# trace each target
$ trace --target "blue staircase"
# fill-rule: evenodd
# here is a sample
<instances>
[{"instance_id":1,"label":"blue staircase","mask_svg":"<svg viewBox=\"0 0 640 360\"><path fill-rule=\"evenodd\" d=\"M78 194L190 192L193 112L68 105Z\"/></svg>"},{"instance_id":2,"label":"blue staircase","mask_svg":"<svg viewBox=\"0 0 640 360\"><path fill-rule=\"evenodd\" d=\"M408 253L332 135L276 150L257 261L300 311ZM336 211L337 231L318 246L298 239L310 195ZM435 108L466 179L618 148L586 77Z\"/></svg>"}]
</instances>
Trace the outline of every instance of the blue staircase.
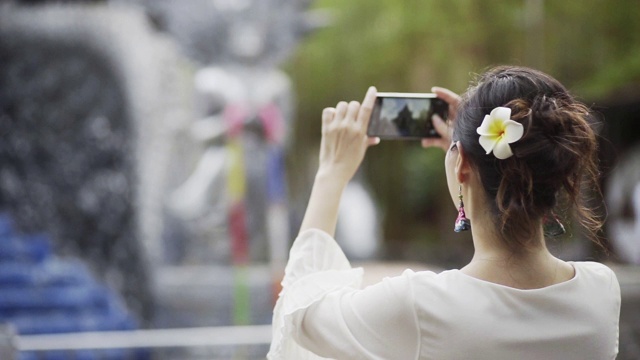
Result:
<instances>
[{"instance_id":1,"label":"blue staircase","mask_svg":"<svg viewBox=\"0 0 640 360\"><path fill-rule=\"evenodd\" d=\"M47 236L18 234L13 228L11 218L5 213L0 213L0 323L11 323L20 335L64 333L94 331L129 330L138 328L133 316L129 313L119 295L95 279L82 261L75 259L59 258L53 254L50 240ZM77 351L21 352L19 356L19 360L44 359L50 360L149 359L148 352L132 350L116 349L115 350Z\"/></svg>"}]
</instances>

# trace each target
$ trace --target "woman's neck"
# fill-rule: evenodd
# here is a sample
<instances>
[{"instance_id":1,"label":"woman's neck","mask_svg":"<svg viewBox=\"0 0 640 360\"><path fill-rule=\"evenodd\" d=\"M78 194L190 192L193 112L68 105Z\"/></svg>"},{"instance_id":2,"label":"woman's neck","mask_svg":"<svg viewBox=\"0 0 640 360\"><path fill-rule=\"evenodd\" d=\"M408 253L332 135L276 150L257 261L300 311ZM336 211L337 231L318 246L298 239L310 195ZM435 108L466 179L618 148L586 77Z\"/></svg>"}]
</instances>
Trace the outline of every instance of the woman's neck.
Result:
<instances>
[{"instance_id":1,"label":"woman's neck","mask_svg":"<svg viewBox=\"0 0 640 360\"><path fill-rule=\"evenodd\" d=\"M554 257L548 250L545 243L542 224L538 224L529 238L518 239L520 243L531 244L527 248L517 252L506 244L509 239L503 239L499 232L492 226L493 222L491 218L476 217L472 223L472 235L475 249L473 259L461 271L473 277L511 287L525 289L541 288L571 279L574 275L574 270L572 266ZM473 222L486 225L473 227Z\"/></svg>"}]
</instances>

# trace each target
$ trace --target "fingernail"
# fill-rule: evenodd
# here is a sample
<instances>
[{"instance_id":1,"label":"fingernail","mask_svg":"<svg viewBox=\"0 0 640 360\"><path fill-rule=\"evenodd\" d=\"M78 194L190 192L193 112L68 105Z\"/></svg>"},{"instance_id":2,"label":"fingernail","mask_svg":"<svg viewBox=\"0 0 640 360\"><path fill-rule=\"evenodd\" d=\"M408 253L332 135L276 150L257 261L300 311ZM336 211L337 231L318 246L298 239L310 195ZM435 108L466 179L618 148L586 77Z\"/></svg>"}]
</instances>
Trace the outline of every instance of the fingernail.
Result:
<instances>
[{"instance_id":1,"label":"fingernail","mask_svg":"<svg viewBox=\"0 0 640 360\"><path fill-rule=\"evenodd\" d=\"M431 92L435 92L437 89L437 87L432 87L431 90Z\"/></svg>"}]
</instances>

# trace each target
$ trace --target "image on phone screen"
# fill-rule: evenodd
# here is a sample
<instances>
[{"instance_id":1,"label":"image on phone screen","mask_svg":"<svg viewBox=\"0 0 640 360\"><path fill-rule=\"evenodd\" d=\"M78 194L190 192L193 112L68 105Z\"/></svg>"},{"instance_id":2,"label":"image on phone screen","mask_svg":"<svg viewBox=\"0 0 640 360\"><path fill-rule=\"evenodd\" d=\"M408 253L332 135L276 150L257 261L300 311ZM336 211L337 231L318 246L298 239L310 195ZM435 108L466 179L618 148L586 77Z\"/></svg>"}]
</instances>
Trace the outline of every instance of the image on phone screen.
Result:
<instances>
[{"instance_id":1,"label":"image on phone screen","mask_svg":"<svg viewBox=\"0 0 640 360\"><path fill-rule=\"evenodd\" d=\"M436 113L446 120L448 106L446 102L438 98L433 94L384 93L378 93L367 132L367 136L378 137L385 139L415 139L431 137L439 137L432 124L432 115Z\"/></svg>"}]
</instances>

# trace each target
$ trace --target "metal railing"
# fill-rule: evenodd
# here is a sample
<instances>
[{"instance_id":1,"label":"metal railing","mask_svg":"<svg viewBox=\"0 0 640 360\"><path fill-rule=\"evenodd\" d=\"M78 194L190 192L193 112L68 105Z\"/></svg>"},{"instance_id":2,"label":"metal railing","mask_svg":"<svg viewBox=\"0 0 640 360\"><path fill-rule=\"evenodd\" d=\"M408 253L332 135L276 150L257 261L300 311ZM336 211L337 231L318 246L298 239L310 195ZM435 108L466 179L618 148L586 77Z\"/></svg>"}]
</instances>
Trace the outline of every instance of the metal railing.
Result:
<instances>
[{"instance_id":1,"label":"metal railing","mask_svg":"<svg viewBox=\"0 0 640 360\"><path fill-rule=\"evenodd\" d=\"M235 326L145 330L69 333L61 334L31 335L16 335L11 327L7 326L0 328L0 359L16 359L16 353L22 351L60 351L141 348L165 348L210 347L234 345L258 345L269 344L271 340L271 325L256 325L252 326Z\"/></svg>"}]
</instances>

